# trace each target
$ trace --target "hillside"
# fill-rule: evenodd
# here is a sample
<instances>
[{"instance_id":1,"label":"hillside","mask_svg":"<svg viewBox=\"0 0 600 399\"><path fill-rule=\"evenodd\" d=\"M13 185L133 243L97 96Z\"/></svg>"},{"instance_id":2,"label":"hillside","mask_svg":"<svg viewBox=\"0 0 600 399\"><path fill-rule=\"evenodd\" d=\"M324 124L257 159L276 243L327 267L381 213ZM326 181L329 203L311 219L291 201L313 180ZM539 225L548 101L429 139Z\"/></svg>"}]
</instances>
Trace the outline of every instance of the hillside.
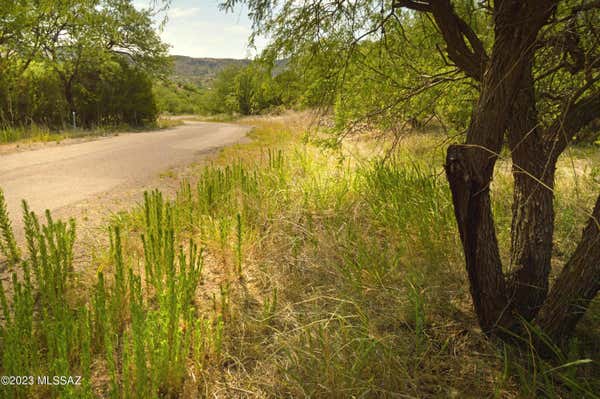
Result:
<instances>
[{"instance_id":1,"label":"hillside","mask_svg":"<svg viewBox=\"0 0 600 399\"><path fill-rule=\"evenodd\" d=\"M205 85L216 76L218 72L231 65L240 66L244 66L249 64L251 60L230 59L208 58L197 58L176 55L172 56L174 67L173 77L177 80L182 80L201 85Z\"/></svg>"}]
</instances>

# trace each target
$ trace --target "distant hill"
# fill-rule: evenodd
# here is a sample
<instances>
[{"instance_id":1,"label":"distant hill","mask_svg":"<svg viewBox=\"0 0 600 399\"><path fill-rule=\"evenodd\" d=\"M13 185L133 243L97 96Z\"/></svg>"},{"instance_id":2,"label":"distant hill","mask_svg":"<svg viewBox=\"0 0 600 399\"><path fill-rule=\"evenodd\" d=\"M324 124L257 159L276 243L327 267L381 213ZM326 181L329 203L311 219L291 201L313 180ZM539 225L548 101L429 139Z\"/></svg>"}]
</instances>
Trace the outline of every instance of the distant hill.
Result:
<instances>
[{"instance_id":1,"label":"distant hill","mask_svg":"<svg viewBox=\"0 0 600 399\"><path fill-rule=\"evenodd\" d=\"M207 58L197 58L176 55L172 57L174 64L173 79L180 81L185 81L199 85L204 86L213 79L214 79L218 72L231 65L240 66L244 66L249 64L251 60L229 59Z\"/></svg>"}]
</instances>

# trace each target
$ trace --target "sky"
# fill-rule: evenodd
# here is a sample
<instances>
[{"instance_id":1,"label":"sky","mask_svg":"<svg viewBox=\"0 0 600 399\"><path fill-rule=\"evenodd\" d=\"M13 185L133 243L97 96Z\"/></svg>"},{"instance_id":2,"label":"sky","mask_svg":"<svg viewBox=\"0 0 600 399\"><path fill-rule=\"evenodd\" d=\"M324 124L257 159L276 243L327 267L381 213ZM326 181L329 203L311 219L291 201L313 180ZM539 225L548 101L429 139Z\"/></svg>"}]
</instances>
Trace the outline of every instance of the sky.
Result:
<instances>
[{"instance_id":1,"label":"sky","mask_svg":"<svg viewBox=\"0 0 600 399\"><path fill-rule=\"evenodd\" d=\"M220 0L172 0L169 8L166 12L168 16L167 23L160 35L165 42L171 45L170 54L194 57L229 58L251 58L258 53L256 49L248 48L248 38L251 32L251 23L247 16L247 9L238 6L233 13L220 10L218 6ZM152 0L134 0L134 5L138 8L146 8L150 5ZM264 47L265 40L257 40L258 51ZM164 12L157 16L157 22L161 21L164 17Z\"/></svg>"}]
</instances>

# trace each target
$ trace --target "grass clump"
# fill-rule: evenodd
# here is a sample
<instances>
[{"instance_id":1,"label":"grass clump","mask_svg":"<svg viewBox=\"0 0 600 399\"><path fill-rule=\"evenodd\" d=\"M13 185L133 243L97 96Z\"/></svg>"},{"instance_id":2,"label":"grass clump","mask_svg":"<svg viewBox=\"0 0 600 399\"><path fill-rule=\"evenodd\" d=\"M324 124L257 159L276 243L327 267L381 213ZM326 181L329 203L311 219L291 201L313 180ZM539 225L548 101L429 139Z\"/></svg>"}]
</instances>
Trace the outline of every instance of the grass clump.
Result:
<instances>
[{"instance_id":1,"label":"grass clump","mask_svg":"<svg viewBox=\"0 0 600 399\"><path fill-rule=\"evenodd\" d=\"M203 252L191 241L186 247L174 245L172 208L157 191L146 194L145 205L147 212L143 235L145 268L134 268L130 258L124 255L120 228L116 226L110 230L110 261L98 272L93 285L82 287L73 268L74 221L67 223L55 222L48 211L43 227L24 202L24 216L28 253L26 259L13 262L12 283L11 287L0 286L0 295L4 320L0 330L2 345L2 372L6 375L58 376L81 376L81 384L58 386L37 385L31 386L9 386L2 393L3 397L115 397L138 397L180 396L191 360L203 365L218 352L223 328L220 315L214 312L200 312L195 302L203 268ZM106 377L109 383L99 384L95 379L100 375Z\"/></svg>"}]
</instances>

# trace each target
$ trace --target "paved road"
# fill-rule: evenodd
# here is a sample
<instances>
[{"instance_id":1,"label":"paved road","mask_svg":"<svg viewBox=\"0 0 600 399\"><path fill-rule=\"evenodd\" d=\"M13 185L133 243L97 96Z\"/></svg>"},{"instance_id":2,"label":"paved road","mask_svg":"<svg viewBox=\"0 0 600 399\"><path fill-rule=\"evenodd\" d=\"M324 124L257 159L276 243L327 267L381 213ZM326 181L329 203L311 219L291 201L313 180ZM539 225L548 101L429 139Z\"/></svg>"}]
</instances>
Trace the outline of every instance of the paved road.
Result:
<instances>
[{"instance_id":1,"label":"paved road","mask_svg":"<svg viewBox=\"0 0 600 399\"><path fill-rule=\"evenodd\" d=\"M141 185L161 172L175 166L180 166L194 161L218 148L238 142L244 138L249 128L226 124L189 122L184 125L169 130L127 134L81 143L48 147L31 151L0 155L0 187L4 191L13 223L20 225L20 204L22 199L26 199L34 211L42 212L46 209L55 210L68 206L123 185L130 186Z\"/></svg>"}]
</instances>

